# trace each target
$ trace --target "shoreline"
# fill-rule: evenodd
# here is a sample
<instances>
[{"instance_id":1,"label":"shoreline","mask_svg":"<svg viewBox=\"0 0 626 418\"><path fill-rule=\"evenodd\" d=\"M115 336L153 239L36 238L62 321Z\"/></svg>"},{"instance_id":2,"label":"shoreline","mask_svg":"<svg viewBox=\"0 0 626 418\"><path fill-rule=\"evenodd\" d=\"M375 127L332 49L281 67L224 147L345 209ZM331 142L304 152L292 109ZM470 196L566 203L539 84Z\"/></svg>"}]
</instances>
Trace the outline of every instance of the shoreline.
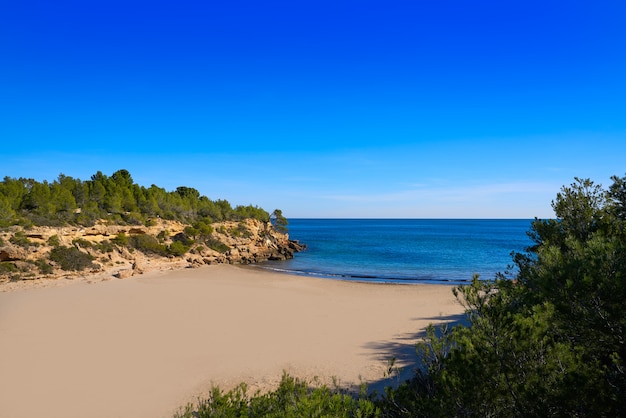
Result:
<instances>
[{"instance_id":1,"label":"shoreline","mask_svg":"<svg viewBox=\"0 0 626 418\"><path fill-rule=\"evenodd\" d=\"M170 417L177 409L207 393L214 384L226 389L246 381L250 391L272 389L279 381L284 371L301 378L318 377L323 383L331 383L334 376L342 386L356 386L362 380L374 385L383 379L390 358L396 357L398 366L411 368L415 343L428 323L457 322L463 310L452 294L451 286L430 284L382 286L378 284L317 278L274 272L253 266L214 265L195 268L157 270L125 279L97 280L86 277L67 283L84 285L54 286L0 293L0 389L0 414L14 417L38 415L71 417L88 416Z\"/></svg>"},{"instance_id":2,"label":"shoreline","mask_svg":"<svg viewBox=\"0 0 626 418\"><path fill-rule=\"evenodd\" d=\"M473 279L452 279L408 278L367 275L344 273L346 274L334 273L326 273L307 271L292 270L269 267L265 267L260 263L256 265L253 264L244 266L246 267L257 268L271 272L288 275L309 278L341 281L358 283L390 285L431 285L454 286L466 285L471 284Z\"/></svg>"}]
</instances>

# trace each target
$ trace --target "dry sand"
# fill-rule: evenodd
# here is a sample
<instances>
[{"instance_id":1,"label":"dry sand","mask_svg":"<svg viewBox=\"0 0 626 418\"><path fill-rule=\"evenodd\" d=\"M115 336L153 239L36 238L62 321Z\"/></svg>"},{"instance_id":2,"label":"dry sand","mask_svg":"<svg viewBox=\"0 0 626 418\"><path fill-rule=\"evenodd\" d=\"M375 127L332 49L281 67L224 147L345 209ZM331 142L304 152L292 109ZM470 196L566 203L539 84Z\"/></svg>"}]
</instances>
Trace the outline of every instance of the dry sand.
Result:
<instances>
[{"instance_id":1,"label":"dry sand","mask_svg":"<svg viewBox=\"0 0 626 418\"><path fill-rule=\"evenodd\" d=\"M0 417L170 417L179 408L216 384L227 389L244 380L253 388L267 389L276 384L284 370L298 377L318 376L325 382L333 375L344 385L358 384L360 379L376 384L383 378L389 358L394 357L410 371L416 341L428 323L458 320L462 309L455 300L450 286L368 284L284 275L259 269L223 265L166 272L155 272L133 278L0 293Z\"/></svg>"}]
</instances>

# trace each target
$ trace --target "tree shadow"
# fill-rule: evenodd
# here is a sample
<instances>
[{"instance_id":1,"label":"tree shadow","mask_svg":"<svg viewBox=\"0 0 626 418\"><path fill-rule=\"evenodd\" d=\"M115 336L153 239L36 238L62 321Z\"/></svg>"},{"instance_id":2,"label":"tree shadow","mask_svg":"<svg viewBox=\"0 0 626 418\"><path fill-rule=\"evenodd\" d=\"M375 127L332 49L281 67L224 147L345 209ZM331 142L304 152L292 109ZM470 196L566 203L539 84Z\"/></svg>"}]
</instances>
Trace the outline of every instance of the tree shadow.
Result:
<instances>
[{"instance_id":1,"label":"tree shadow","mask_svg":"<svg viewBox=\"0 0 626 418\"><path fill-rule=\"evenodd\" d=\"M416 351L416 346L418 342L426 337L426 329L425 328L416 332L403 334L399 335L391 341L375 341L365 344L364 347L372 352L370 355L388 365L386 375L375 381L368 382L367 386L369 394L383 394L386 387L396 387L403 382L410 379L414 376L416 370L421 367L422 363ZM432 317L412 318L416 321L426 321L435 326L436 335L440 336L441 332L441 327L445 325L452 327L458 325L468 325L467 318L465 313L451 315Z\"/></svg>"}]
</instances>

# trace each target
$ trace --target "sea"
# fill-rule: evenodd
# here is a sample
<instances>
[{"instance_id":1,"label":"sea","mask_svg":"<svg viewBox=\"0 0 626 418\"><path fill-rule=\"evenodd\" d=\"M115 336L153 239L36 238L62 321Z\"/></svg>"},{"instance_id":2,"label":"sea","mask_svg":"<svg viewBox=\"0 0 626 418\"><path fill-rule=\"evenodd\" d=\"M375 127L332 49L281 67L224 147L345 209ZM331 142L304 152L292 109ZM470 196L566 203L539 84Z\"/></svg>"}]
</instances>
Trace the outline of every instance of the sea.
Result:
<instances>
[{"instance_id":1,"label":"sea","mask_svg":"<svg viewBox=\"0 0 626 418\"><path fill-rule=\"evenodd\" d=\"M514 278L516 271L513 265L512 252L524 252L532 243L527 233L533 220L527 219L289 219L288 229L290 238L306 245L306 250L296 254L293 259L285 261L272 261L262 264L261 268L293 274L340 280L392 283L431 283L456 285L470 283L475 273L480 279L489 280L494 279L497 273L505 273Z\"/></svg>"}]
</instances>

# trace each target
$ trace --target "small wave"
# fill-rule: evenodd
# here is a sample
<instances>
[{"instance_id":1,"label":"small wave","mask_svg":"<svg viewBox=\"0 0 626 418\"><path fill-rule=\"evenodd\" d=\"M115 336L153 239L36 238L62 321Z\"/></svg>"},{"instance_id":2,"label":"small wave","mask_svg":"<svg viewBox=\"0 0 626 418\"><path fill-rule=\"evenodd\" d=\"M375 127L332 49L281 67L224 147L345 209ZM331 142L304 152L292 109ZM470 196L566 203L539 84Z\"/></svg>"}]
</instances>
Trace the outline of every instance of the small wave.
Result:
<instances>
[{"instance_id":1,"label":"small wave","mask_svg":"<svg viewBox=\"0 0 626 418\"><path fill-rule=\"evenodd\" d=\"M345 274L300 270L283 268L265 265L258 265L259 268L285 274L323 278L338 280L353 281L372 283L403 284L425 284L423 283L457 285L469 283L472 279L461 279L441 277L400 277L380 276L368 274L364 274L344 273Z\"/></svg>"}]
</instances>

